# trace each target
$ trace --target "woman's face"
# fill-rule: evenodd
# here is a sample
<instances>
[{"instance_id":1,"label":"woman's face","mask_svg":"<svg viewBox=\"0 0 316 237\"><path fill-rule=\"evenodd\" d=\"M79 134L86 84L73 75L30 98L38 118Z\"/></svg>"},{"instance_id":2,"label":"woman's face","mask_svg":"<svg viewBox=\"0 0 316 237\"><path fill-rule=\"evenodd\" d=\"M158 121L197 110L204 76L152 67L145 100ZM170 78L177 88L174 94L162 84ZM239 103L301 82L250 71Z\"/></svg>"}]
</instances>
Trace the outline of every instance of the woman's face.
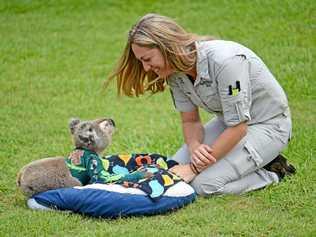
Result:
<instances>
[{"instance_id":1,"label":"woman's face","mask_svg":"<svg viewBox=\"0 0 316 237\"><path fill-rule=\"evenodd\" d=\"M166 78L172 74L175 70L173 70L167 62L165 63L163 56L158 48L153 48L143 47L136 44L132 44L132 50L136 58L142 63L143 67L146 72L151 71L152 71L162 78Z\"/></svg>"}]
</instances>

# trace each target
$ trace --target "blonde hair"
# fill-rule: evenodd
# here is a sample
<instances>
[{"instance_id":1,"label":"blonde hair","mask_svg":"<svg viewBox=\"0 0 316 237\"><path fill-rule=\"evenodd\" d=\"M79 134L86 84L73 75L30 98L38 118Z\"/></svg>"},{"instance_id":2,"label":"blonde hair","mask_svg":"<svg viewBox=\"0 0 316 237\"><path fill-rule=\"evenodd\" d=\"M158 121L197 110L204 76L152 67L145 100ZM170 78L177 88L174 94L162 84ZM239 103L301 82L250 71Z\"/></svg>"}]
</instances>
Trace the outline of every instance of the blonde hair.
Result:
<instances>
[{"instance_id":1,"label":"blonde hair","mask_svg":"<svg viewBox=\"0 0 316 237\"><path fill-rule=\"evenodd\" d=\"M147 14L140 19L131 29L128 34L128 40L122 55L117 64L116 68L110 76L106 83L106 87L112 78L117 78L117 91L119 95L138 96L145 93L145 91L150 91L154 93L164 90L166 85L166 78L161 78L151 71L146 72L143 68L142 63L135 56L131 48L132 44L136 44L142 47L154 48L158 48L162 53L165 63L168 62L171 67L177 71L187 72L195 68L196 62L196 56L195 41L200 40L208 40L213 39L210 37L200 36L187 32L173 20L167 17L156 14Z\"/></svg>"}]
</instances>

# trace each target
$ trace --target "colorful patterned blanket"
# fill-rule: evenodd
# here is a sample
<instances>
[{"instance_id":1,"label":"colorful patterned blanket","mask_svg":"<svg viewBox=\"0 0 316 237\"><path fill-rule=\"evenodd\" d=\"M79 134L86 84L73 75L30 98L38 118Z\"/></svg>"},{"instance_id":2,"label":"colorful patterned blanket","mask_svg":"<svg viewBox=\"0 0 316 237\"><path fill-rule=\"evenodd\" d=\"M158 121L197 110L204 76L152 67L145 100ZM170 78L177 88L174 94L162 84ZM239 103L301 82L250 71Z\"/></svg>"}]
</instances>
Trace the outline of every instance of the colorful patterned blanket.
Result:
<instances>
[{"instance_id":1,"label":"colorful patterned blanket","mask_svg":"<svg viewBox=\"0 0 316 237\"><path fill-rule=\"evenodd\" d=\"M170 187L181 180L179 177L167 170L178 163L172 160L167 160L167 157L159 154L141 154L119 155L110 155L101 158L98 154L86 149L75 149L65 161L73 176L79 179L83 185L95 183L113 183L120 184L126 187L138 188L145 192L153 201L158 201L166 191Z\"/></svg>"}]
</instances>

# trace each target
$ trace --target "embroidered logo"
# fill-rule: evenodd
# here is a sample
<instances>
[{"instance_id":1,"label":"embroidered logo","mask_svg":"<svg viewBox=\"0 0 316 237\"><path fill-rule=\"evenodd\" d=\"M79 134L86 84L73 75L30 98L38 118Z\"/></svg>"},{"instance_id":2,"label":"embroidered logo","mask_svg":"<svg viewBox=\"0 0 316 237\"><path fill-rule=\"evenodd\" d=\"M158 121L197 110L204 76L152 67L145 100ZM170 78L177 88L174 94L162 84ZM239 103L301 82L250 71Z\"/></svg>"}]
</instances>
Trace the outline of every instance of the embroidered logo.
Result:
<instances>
[{"instance_id":1,"label":"embroidered logo","mask_svg":"<svg viewBox=\"0 0 316 237\"><path fill-rule=\"evenodd\" d=\"M236 86L234 89L232 85L229 85L229 95L236 96L237 96L241 89L240 85L240 81L236 81Z\"/></svg>"}]
</instances>

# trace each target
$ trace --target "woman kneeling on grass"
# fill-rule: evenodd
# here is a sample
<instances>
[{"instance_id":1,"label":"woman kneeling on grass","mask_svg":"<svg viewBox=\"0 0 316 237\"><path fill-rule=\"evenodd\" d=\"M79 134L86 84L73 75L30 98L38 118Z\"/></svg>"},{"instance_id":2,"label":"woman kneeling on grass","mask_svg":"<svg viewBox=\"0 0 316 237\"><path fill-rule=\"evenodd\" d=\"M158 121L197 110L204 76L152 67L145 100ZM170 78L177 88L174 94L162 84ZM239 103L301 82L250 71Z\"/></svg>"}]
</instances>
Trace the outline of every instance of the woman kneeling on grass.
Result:
<instances>
[{"instance_id":1,"label":"woman kneeling on grass","mask_svg":"<svg viewBox=\"0 0 316 237\"><path fill-rule=\"evenodd\" d=\"M289 142L291 131L291 118L287 99L283 90L261 59L249 49L235 42L221 40L217 40L188 33L174 21L167 17L155 14L147 14L138 21L129 32L127 44L116 69L110 79L117 78L118 94L130 96L138 96L147 91L154 93L164 90L168 83L175 108L180 112L185 143L172 158L180 164L170 169L175 173L191 184L198 194L202 195L217 194L238 194L261 188L273 183L279 182L285 175L294 173L295 169L280 153ZM200 119L198 106L217 115L216 117L203 126Z\"/></svg>"}]
</instances>

